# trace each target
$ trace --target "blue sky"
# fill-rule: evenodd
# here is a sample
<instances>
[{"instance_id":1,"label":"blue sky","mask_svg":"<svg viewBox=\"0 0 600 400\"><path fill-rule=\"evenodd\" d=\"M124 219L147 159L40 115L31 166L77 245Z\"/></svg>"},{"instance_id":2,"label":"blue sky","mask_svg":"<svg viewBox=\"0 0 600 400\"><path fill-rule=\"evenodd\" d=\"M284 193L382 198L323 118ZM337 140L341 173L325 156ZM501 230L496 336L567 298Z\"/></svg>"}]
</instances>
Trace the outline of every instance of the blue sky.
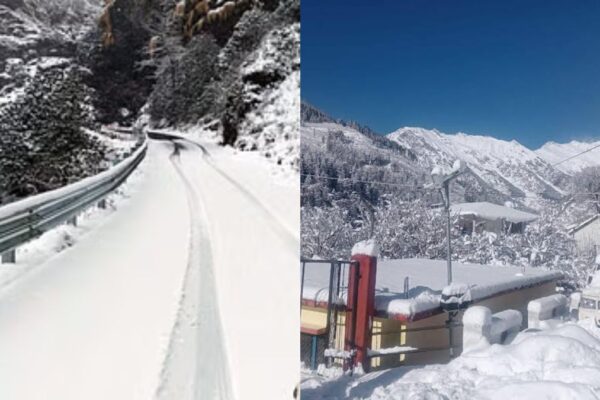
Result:
<instances>
[{"instance_id":1,"label":"blue sky","mask_svg":"<svg viewBox=\"0 0 600 400\"><path fill-rule=\"evenodd\" d=\"M374 1L335 0L303 0L301 48L302 66L302 98L336 117L358 121L381 133L388 133L402 126L418 126L438 129L448 133L460 131L517 140L532 149L548 141L564 142L574 139L600 138L600 0L561 1L543 0L517 0L499 1L477 0L383 0Z\"/></svg>"}]
</instances>

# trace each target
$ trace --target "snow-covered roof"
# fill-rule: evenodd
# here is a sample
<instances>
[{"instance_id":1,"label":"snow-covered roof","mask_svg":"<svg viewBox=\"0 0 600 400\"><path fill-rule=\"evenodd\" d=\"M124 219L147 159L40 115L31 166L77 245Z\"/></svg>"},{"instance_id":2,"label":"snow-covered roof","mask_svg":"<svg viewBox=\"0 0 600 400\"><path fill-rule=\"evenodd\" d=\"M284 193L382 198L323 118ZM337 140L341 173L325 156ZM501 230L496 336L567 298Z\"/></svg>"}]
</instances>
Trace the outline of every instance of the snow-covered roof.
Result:
<instances>
[{"instance_id":1,"label":"snow-covered roof","mask_svg":"<svg viewBox=\"0 0 600 400\"><path fill-rule=\"evenodd\" d=\"M573 234L574 233L587 226L591 223L598 219L600 215L597 214L584 220L579 223L574 225L569 228L569 233Z\"/></svg>"},{"instance_id":2,"label":"snow-covered roof","mask_svg":"<svg viewBox=\"0 0 600 400\"><path fill-rule=\"evenodd\" d=\"M451 212L463 216L469 215L478 217L482 219L491 220L505 220L513 223L530 222L537 219L538 215L522 211L512 208L487 202L473 202L471 203L460 203L451 205Z\"/></svg>"},{"instance_id":3,"label":"snow-covered roof","mask_svg":"<svg viewBox=\"0 0 600 400\"><path fill-rule=\"evenodd\" d=\"M401 259L397 260L378 260L375 302L377 313L400 319L413 320L439 310L441 294L447 282L446 267L446 260L412 259ZM524 274L520 268L515 267L466 264L454 262L453 267L454 282L459 282L469 287L472 300L477 301L510 291L559 279L562 273L538 268L526 270ZM328 264L306 263L302 299L318 305L325 305L328 300L328 289L330 269ZM346 265L342 273L342 293L338 302L345 304L348 270ZM410 278L408 294L404 290L404 282L406 277Z\"/></svg>"}]
</instances>

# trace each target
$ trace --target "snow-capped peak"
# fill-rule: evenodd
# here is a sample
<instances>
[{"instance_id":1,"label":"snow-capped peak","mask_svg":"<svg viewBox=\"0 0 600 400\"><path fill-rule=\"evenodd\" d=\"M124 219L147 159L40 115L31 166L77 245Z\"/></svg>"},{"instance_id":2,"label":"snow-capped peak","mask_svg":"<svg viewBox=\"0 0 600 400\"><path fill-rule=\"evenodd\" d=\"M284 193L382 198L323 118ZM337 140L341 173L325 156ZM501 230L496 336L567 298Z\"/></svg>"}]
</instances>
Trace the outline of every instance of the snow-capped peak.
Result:
<instances>
[{"instance_id":1,"label":"snow-capped peak","mask_svg":"<svg viewBox=\"0 0 600 400\"><path fill-rule=\"evenodd\" d=\"M532 151L515 140L504 140L482 135L473 135L462 132L447 134L435 129L427 129L416 127L403 127L389 134L387 138L411 149L418 157L421 164L429 169L436 165L449 166L456 160L462 160L467 164L471 172L504 194L519 197L536 197L548 195L554 197L561 196L562 190L556 185L564 173L553 168L551 164Z\"/></svg>"}]
</instances>

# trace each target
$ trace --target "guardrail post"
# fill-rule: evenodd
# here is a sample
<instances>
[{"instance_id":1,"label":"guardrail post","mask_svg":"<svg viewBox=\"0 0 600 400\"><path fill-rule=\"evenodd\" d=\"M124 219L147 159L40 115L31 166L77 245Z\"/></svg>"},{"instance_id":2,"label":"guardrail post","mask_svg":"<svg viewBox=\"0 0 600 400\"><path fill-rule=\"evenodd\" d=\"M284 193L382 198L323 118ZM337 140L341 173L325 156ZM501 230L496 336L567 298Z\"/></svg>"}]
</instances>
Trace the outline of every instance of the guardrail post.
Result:
<instances>
[{"instance_id":1,"label":"guardrail post","mask_svg":"<svg viewBox=\"0 0 600 400\"><path fill-rule=\"evenodd\" d=\"M77 216L71 216L73 217L69 218L67 222L68 224L76 227L77 225Z\"/></svg>"},{"instance_id":2,"label":"guardrail post","mask_svg":"<svg viewBox=\"0 0 600 400\"><path fill-rule=\"evenodd\" d=\"M368 350L371 345L371 339L372 321L375 314L375 289L377 266L377 245L372 239L364 242L357 243L352 250L351 264L349 269L348 292L348 304L345 323L345 351L356 351L352 366L362 365L364 370L369 371L370 361L368 357Z\"/></svg>"},{"instance_id":3,"label":"guardrail post","mask_svg":"<svg viewBox=\"0 0 600 400\"><path fill-rule=\"evenodd\" d=\"M107 203L105 198L101 199L98 203L98 207L101 209L106 209L107 207Z\"/></svg>"},{"instance_id":4,"label":"guardrail post","mask_svg":"<svg viewBox=\"0 0 600 400\"><path fill-rule=\"evenodd\" d=\"M6 251L1 254L1 262L4 263L15 263L16 261L16 251L15 249L11 249Z\"/></svg>"}]
</instances>

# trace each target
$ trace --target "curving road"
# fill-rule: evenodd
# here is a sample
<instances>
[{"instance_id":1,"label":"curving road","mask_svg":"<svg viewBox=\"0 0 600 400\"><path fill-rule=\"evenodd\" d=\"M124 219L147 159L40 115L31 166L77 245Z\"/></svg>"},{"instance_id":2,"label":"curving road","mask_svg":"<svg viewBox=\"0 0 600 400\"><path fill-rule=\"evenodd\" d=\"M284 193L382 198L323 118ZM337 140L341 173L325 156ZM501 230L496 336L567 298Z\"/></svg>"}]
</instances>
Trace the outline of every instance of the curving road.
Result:
<instances>
[{"instance_id":1,"label":"curving road","mask_svg":"<svg viewBox=\"0 0 600 400\"><path fill-rule=\"evenodd\" d=\"M74 246L53 257L0 293L0 399L223 399L290 398L298 376L298 328L296 263L299 250L299 194L296 180L274 176L274 170L255 154L239 154L212 144L176 138L150 142L147 158L139 168L143 177L131 189L131 199Z\"/></svg>"}]
</instances>

